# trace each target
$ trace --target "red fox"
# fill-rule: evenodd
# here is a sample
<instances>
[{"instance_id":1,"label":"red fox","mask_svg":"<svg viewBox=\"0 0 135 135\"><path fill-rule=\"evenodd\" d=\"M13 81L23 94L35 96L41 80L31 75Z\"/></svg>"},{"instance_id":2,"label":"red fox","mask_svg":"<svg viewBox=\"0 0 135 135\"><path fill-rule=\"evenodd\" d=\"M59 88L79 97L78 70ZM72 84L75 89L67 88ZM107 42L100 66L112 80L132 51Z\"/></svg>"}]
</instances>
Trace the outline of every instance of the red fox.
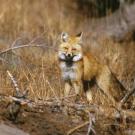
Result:
<instances>
[{"instance_id":1,"label":"red fox","mask_svg":"<svg viewBox=\"0 0 135 135\"><path fill-rule=\"evenodd\" d=\"M66 33L62 33L61 36L61 44L59 45L58 54L60 68L62 77L65 83L65 88L64 93L67 97L72 87L74 87L75 91L75 92L77 95L81 95L84 90L86 93L87 98L90 102L92 100L92 96L91 91L89 87L90 86L89 83L94 81L103 92L112 102L112 103L116 103L123 97L126 90L111 72L107 65L101 64L88 52L89 53L85 53L83 52L82 39L82 33L79 34L75 36L70 36Z\"/></svg>"}]
</instances>

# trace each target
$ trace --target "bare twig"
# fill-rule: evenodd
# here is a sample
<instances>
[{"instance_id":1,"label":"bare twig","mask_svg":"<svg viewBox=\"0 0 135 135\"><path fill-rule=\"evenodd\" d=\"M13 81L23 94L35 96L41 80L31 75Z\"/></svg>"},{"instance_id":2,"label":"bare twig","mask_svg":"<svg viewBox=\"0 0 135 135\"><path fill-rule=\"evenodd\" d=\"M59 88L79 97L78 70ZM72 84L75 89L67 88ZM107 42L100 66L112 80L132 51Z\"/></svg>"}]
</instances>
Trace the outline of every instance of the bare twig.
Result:
<instances>
[{"instance_id":1,"label":"bare twig","mask_svg":"<svg viewBox=\"0 0 135 135\"><path fill-rule=\"evenodd\" d=\"M16 94L18 95L20 91L19 87L18 86L17 82L11 73L7 70L7 72L15 88Z\"/></svg>"},{"instance_id":2,"label":"bare twig","mask_svg":"<svg viewBox=\"0 0 135 135\"><path fill-rule=\"evenodd\" d=\"M39 38L43 36L47 31L45 31L38 36L31 40L28 44L29 45L33 43ZM18 41L22 39L24 38L20 37L16 39L15 39L11 45L11 48L15 46L17 44L17 40Z\"/></svg>"},{"instance_id":3,"label":"bare twig","mask_svg":"<svg viewBox=\"0 0 135 135\"><path fill-rule=\"evenodd\" d=\"M15 50L20 48L31 47L44 47L54 49L56 52L57 50L57 49L53 47L49 46L46 46L43 44L36 45L32 44L27 44L25 45L15 46L4 50L0 52L0 56L1 55L10 51Z\"/></svg>"},{"instance_id":4,"label":"bare twig","mask_svg":"<svg viewBox=\"0 0 135 135\"><path fill-rule=\"evenodd\" d=\"M32 40L28 43L29 45L35 42L38 38L42 37L46 32L47 34L47 30L45 31L44 31L39 35Z\"/></svg>"},{"instance_id":5,"label":"bare twig","mask_svg":"<svg viewBox=\"0 0 135 135\"><path fill-rule=\"evenodd\" d=\"M14 50L21 48L30 47L40 47L49 48L55 50L56 51L58 50L54 47L48 46L44 44L37 44L39 45L36 44L35 46L34 42L40 37L44 35L47 31L43 31L45 32L41 33L41 35L39 35L39 36L35 38L27 44L23 44L19 46L15 46L16 42L22 38L17 38L11 45L11 47L4 50L0 52L0 56L1 55L3 54L11 51ZM8 61L7 61L3 58L0 57L0 60L8 64Z\"/></svg>"},{"instance_id":6,"label":"bare twig","mask_svg":"<svg viewBox=\"0 0 135 135\"><path fill-rule=\"evenodd\" d=\"M20 37L16 39L11 45L11 47L15 46L16 42L20 40L21 39L23 38Z\"/></svg>"},{"instance_id":7,"label":"bare twig","mask_svg":"<svg viewBox=\"0 0 135 135\"><path fill-rule=\"evenodd\" d=\"M80 125L75 127L67 132L67 135L70 135L77 130L89 124L89 121L84 122L86 123L80 124Z\"/></svg>"},{"instance_id":8,"label":"bare twig","mask_svg":"<svg viewBox=\"0 0 135 135\"><path fill-rule=\"evenodd\" d=\"M96 133L94 129L95 119L95 118L94 114L89 112L89 123L87 135L96 135Z\"/></svg>"},{"instance_id":9,"label":"bare twig","mask_svg":"<svg viewBox=\"0 0 135 135\"><path fill-rule=\"evenodd\" d=\"M17 98L12 96L9 96L8 98L16 102L19 102L21 105L28 104L28 107L30 103L31 105L33 101L32 101L28 99Z\"/></svg>"},{"instance_id":10,"label":"bare twig","mask_svg":"<svg viewBox=\"0 0 135 135\"><path fill-rule=\"evenodd\" d=\"M135 88L129 91L128 92L122 99L120 102L120 106L121 106L125 103L126 103L130 96L131 97L135 91Z\"/></svg>"},{"instance_id":11,"label":"bare twig","mask_svg":"<svg viewBox=\"0 0 135 135\"><path fill-rule=\"evenodd\" d=\"M120 102L120 107L127 102L127 101L135 92L135 79L133 83L133 88L129 91L127 93L122 99Z\"/></svg>"}]
</instances>

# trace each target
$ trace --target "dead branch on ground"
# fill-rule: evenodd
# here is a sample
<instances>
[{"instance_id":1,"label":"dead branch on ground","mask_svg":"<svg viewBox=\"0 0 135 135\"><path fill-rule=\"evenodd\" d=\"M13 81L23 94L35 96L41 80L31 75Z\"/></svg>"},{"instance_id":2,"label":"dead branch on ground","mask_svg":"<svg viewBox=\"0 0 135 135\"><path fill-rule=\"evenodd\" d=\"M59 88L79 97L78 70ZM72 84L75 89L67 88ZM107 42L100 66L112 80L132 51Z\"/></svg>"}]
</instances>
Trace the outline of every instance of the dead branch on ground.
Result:
<instances>
[{"instance_id":1,"label":"dead branch on ground","mask_svg":"<svg viewBox=\"0 0 135 135\"><path fill-rule=\"evenodd\" d=\"M89 121L84 122L86 123L80 124L80 125L75 127L67 132L67 135L71 135L73 133L77 130L89 124Z\"/></svg>"},{"instance_id":2,"label":"dead branch on ground","mask_svg":"<svg viewBox=\"0 0 135 135\"><path fill-rule=\"evenodd\" d=\"M95 117L93 112L91 112L93 113L89 112L89 121L84 122L84 123L77 126L71 129L67 132L67 135L71 135L73 133L77 130L89 124L88 129L87 135L96 135L96 133L94 129L95 121Z\"/></svg>"}]
</instances>

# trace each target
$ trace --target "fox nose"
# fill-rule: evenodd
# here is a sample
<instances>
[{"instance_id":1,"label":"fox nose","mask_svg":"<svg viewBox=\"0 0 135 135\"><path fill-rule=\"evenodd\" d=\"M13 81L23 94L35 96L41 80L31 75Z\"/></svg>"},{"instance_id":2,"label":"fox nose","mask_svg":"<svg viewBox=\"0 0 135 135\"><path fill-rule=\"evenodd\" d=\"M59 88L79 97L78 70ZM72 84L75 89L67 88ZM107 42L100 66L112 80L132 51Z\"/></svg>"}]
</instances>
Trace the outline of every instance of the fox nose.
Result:
<instances>
[{"instance_id":1,"label":"fox nose","mask_svg":"<svg viewBox=\"0 0 135 135\"><path fill-rule=\"evenodd\" d=\"M71 54L67 54L67 57L71 57Z\"/></svg>"},{"instance_id":2,"label":"fox nose","mask_svg":"<svg viewBox=\"0 0 135 135\"><path fill-rule=\"evenodd\" d=\"M71 57L71 54L66 55L69 57Z\"/></svg>"}]
</instances>

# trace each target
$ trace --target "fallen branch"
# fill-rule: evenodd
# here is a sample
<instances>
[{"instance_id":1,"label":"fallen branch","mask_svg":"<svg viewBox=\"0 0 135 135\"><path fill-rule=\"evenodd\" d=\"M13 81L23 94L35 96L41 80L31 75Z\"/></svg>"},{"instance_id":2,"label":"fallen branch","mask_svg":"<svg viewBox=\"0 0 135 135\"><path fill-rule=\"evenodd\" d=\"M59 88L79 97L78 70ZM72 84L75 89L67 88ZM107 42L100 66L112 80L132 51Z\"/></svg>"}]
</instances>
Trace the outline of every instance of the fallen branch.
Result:
<instances>
[{"instance_id":1,"label":"fallen branch","mask_svg":"<svg viewBox=\"0 0 135 135\"><path fill-rule=\"evenodd\" d=\"M15 88L14 98L13 96L9 96L10 101L11 101L9 105L8 103L7 110L9 117L9 119L15 122L17 119L18 115L20 112L22 105L25 105L29 103L29 100L27 100L28 92L28 90L26 90L23 92L22 93L18 86L17 82L13 76L8 70L7 72Z\"/></svg>"},{"instance_id":2,"label":"fallen branch","mask_svg":"<svg viewBox=\"0 0 135 135\"><path fill-rule=\"evenodd\" d=\"M87 121L84 123L80 125L75 127L72 129L68 131L67 135L70 135L77 130L89 124L88 129L87 135L96 135L96 133L94 129L95 121L95 117L93 112L89 112L89 121Z\"/></svg>"}]
</instances>

